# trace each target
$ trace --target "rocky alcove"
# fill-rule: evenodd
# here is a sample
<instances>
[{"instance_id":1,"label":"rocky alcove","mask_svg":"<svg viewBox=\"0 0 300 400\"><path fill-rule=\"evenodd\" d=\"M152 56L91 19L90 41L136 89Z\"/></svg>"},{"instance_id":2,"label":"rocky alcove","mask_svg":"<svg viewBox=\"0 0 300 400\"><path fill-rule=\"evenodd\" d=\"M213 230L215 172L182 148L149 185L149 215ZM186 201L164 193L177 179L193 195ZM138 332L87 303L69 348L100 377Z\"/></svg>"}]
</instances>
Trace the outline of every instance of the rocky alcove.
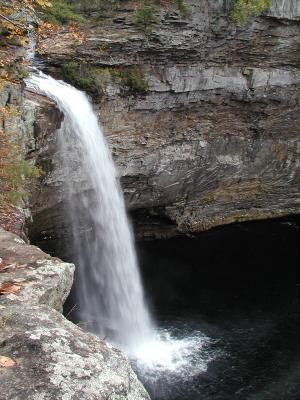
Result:
<instances>
[{"instance_id":1,"label":"rocky alcove","mask_svg":"<svg viewBox=\"0 0 300 400\"><path fill-rule=\"evenodd\" d=\"M65 117L54 102L25 88L24 81L8 81L1 87L0 100L2 130L20 139L20 157L42 169L41 177L31 187L31 198L12 213L4 206L0 211L0 299L0 353L1 395L6 399L82 399L139 400L150 398L132 370L136 371L154 400L208 398L224 400L247 398L294 400L299 397L295 356L297 325L296 270L299 260L298 248L299 180L299 27L300 13L298 1L271 0L268 10L240 24L230 19L230 1L186 0L186 11L164 1L160 11L157 25L149 33L134 24L136 1L109 8L104 17L96 13L94 6L75 0L77 11L88 19L81 26L85 40L73 42L69 31L63 27L53 34L39 38L41 50L36 59L39 68L57 78L61 78L88 93L103 130L115 162L134 230L143 278L153 312L162 329L170 329L176 336L175 344L183 344L179 326L188 326L188 352L198 346L203 352L195 352L197 359L188 361L201 370L183 367L192 385L181 380L157 378L134 361L131 365L123 353L64 318L61 311L72 285L74 270L74 255L70 222L67 216L66 186L71 180L78 204L84 196L93 197L93 189L78 166L81 151L73 145L63 152L59 145L57 131ZM23 47L2 45L0 49L2 59L17 65L24 56ZM76 323L76 293L72 293L65 307L65 315ZM81 226L82 232L93 229L93 222L88 220ZM72 174L67 174L62 165L67 158ZM2 113L7 109L16 109L16 113Z\"/></svg>"}]
</instances>

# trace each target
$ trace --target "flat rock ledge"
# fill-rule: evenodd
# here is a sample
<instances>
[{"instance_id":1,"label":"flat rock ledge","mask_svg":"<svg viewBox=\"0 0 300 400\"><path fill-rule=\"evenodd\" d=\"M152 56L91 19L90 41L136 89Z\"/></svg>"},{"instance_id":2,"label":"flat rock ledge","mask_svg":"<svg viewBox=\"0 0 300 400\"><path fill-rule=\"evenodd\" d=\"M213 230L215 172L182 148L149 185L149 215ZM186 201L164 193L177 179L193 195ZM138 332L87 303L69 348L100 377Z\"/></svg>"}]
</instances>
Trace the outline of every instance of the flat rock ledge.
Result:
<instances>
[{"instance_id":1,"label":"flat rock ledge","mask_svg":"<svg viewBox=\"0 0 300 400\"><path fill-rule=\"evenodd\" d=\"M61 313L63 304L71 288L75 268L73 264L65 263L42 252L38 247L29 245L16 235L0 228L0 400L51 400L80 400L84 399L95 400L150 400L149 396L135 375L126 356L120 351L112 347L95 336L86 332L63 317Z\"/></svg>"}]
</instances>

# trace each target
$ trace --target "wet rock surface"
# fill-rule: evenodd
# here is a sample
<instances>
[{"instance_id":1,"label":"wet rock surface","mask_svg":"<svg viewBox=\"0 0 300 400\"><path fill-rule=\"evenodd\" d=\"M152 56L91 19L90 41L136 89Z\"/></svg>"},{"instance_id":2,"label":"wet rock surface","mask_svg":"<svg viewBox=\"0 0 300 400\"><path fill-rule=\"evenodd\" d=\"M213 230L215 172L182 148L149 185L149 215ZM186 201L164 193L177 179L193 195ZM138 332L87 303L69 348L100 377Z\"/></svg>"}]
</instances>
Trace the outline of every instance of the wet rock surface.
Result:
<instances>
[{"instance_id":1,"label":"wet rock surface","mask_svg":"<svg viewBox=\"0 0 300 400\"><path fill-rule=\"evenodd\" d=\"M111 347L95 336L86 332L63 317L58 311L62 311L62 306L70 291L73 282L74 264L65 263L42 252L38 247L29 245L17 236L0 228L0 379L1 399L19 400L24 399L92 399L131 400L150 399L133 372L127 359L120 351Z\"/></svg>"}]
</instances>

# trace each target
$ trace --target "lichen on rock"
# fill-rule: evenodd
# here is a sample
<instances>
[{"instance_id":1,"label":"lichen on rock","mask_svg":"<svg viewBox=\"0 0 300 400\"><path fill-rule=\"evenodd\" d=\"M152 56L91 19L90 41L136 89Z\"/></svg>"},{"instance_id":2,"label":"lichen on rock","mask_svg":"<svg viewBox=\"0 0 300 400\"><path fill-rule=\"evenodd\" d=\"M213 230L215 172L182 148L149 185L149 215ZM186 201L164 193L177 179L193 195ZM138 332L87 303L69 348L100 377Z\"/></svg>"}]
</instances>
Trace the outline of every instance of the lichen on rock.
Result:
<instances>
[{"instance_id":1,"label":"lichen on rock","mask_svg":"<svg viewBox=\"0 0 300 400\"><path fill-rule=\"evenodd\" d=\"M86 399L105 400L103 399L134 400L150 399L148 395L134 373L126 356L95 336L86 332L63 317L60 312L73 283L74 265L49 256L37 247L29 245L15 234L0 229L0 356L12 361L0 364L0 387L3 398L13 400L34 399L38 400L63 399L67 400Z\"/></svg>"}]
</instances>

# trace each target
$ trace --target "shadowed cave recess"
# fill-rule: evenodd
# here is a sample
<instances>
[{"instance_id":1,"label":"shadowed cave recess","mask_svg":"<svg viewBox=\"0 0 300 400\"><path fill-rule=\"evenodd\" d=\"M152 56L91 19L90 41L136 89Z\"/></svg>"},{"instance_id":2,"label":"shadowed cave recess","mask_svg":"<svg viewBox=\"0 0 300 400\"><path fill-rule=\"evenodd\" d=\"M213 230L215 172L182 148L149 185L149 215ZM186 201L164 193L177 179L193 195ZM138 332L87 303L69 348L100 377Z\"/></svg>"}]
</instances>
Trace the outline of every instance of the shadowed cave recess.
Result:
<instances>
[{"instance_id":1,"label":"shadowed cave recess","mask_svg":"<svg viewBox=\"0 0 300 400\"><path fill-rule=\"evenodd\" d=\"M161 348L162 362L147 359L145 363L132 359L132 365L153 400L227 400L232 399L279 400L296 400L300 397L299 339L299 300L298 296L299 240L299 217L292 216L287 218L239 223L217 228L190 236L180 236L163 240L138 241L136 245L143 282L148 302L158 330L168 339L174 339L175 346L170 353ZM46 251L67 261L73 261L69 242L47 240L42 234L31 239ZM65 315L71 320L88 330L89 321L79 321L76 314L77 295L74 287L65 306Z\"/></svg>"}]
</instances>

